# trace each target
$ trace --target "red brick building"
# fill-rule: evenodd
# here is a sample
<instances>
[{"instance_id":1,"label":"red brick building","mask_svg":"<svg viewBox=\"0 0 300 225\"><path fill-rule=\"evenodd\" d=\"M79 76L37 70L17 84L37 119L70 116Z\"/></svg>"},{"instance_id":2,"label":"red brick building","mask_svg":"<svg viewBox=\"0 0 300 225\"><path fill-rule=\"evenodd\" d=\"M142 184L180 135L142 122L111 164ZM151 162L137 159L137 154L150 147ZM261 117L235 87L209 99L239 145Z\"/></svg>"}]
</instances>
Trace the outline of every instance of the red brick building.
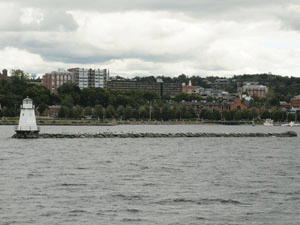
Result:
<instances>
[{"instance_id":1,"label":"red brick building","mask_svg":"<svg viewBox=\"0 0 300 225\"><path fill-rule=\"evenodd\" d=\"M37 116L44 116L53 117L57 117L59 112L61 108L61 106L59 105L54 105L52 106L48 106L43 113L44 114L40 114L38 110L38 108L36 108L35 112Z\"/></svg>"},{"instance_id":2,"label":"red brick building","mask_svg":"<svg viewBox=\"0 0 300 225\"><path fill-rule=\"evenodd\" d=\"M192 86L191 80L190 82L189 80L189 85L186 85L184 82L182 85L182 92L187 93L192 93L196 91L197 87L196 86Z\"/></svg>"},{"instance_id":3,"label":"red brick building","mask_svg":"<svg viewBox=\"0 0 300 225\"><path fill-rule=\"evenodd\" d=\"M59 72L54 71L53 72L43 75L42 84L46 86L50 91L52 93L57 93L57 88L61 86L65 83L72 81L73 83L74 79L74 74L70 72L62 71L57 71Z\"/></svg>"},{"instance_id":4,"label":"red brick building","mask_svg":"<svg viewBox=\"0 0 300 225\"><path fill-rule=\"evenodd\" d=\"M234 99L232 103L230 104L229 105L228 110L230 111L235 109L242 110L248 110L248 107L240 101L242 100L240 99Z\"/></svg>"},{"instance_id":5,"label":"red brick building","mask_svg":"<svg viewBox=\"0 0 300 225\"><path fill-rule=\"evenodd\" d=\"M296 96L298 97L291 99L291 107L294 108L300 108L300 96Z\"/></svg>"}]
</instances>

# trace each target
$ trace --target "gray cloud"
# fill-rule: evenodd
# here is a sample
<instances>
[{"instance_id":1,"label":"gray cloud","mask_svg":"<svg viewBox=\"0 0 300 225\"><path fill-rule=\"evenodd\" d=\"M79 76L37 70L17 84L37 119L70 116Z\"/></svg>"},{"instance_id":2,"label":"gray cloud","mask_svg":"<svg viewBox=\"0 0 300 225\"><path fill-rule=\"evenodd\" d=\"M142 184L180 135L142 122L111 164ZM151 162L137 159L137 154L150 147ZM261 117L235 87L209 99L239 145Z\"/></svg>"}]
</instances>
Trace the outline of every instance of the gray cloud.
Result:
<instances>
[{"instance_id":1,"label":"gray cloud","mask_svg":"<svg viewBox=\"0 0 300 225\"><path fill-rule=\"evenodd\" d=\"M41 56L44 61L52 63L57 62L64 64L88 64L107 63L113 61L120 67L153 71L170 71L184 68L191 67L190 71L209 71L224 72L239 71L245 69L247 73L252 70L263 70L273 64L287 67L277 63L282 61L279 57L290 56L289 52L279 53L271 47L260 49L261 43L271 40L281 45L281 40L287 37L286 30L300 30L300 20L299 0L200 0L129 0L125 1L121 0L100 1L90 0L75 0L71 1L63 0L10 0L9 3L0 0L0 5L4 2L10 11L2 13L0 23L0 51L8 46ZM37 10L32 16L41 15L33 19L21 17L26 9ZM281 21L283 29L276 27ZM283 32L282 37L278 37L279 32ZM127 67L121 63L128 63ZM88 17L89 13L94 16Z\"/></svg>"},{"instance_id":2,"label":"gray cloud","mask_svg":"<svg viewBox=\"0 0 300 225\"><path fill-rule=\"evenodd\" d=\"M100 1L90 0L74 0L71 2L68 0L38 0L40 1L32 0L9 0L12 2L20 4L27 7L33 7L45 8L54 10L58 9L77 10L88 10L105 12L108 11L145 10L169 10L200 13L215 13L225 11L238 9L243 8L263 8L267 11L267 8L276 5L283 6L291 4L299 4L299 0L288 0L284 1L280 0L253 0L249 1L233 0L187 0L183 1L181 0L129 0L125 1L121 0L112 0L108 1L104 0Z\"/></svg>"},{"instance_id":3,"label":"gray cloud","mask_svg":"<svg viewBox=\"0 0 300 225\"><path fill-rule=\"evenodd\" d=\"M42 30L59 30L72 31L77 29L78 27L78 25L70 14L67 13L62 11L58 11L50 12L52 11L47 11L46 15L45 13L45 19L41 22L41 26L40 24Z\"/></svg>"},{"instance_id":4,"label":"gray cloud","mask_svg":"<svg viewBox=\"0 0 300 225\"><path fill-rule=\"evenodd\" d=\"M10 3L14 3L19 5L22 7L32 7L42 9L46 12L44 21L39 25L23 27L25 29L53 29L62 28L68 30L73 30L77 28L77 24L73 19L66 11L91 11L101 13L133 11L131 10L162 11L177 12L182 13L193 18L224 20L242 21L245 20L260 20L263 18L272 18L276 17L282 20L285 26L298 29L299 25L296 20L299 18L299 12L293 12L291 13L285 9L291 5L300 5L299 0L250 0L229 0L225 1L221 0L151 0L129 0L125 1L121 0L100 1L90 0L73 0L71 3L67 0L38 0L10 0ZM16 26L17 19L15 15L11 15L15 22L14 28L20 29L20 25Z\"/></svg>"},{"instance_id":5,"label":"gray cloud","mask_svg":"<svg viewBox=\"0 0 300 225\"><path fill-rule=\"evenodd\" d=\"M298 7L291 7L283 9L281 12L278 12L278 17L282 22L282 27L285 29L290 29L300 31L300 5L299 3Z\"/></svg>"},{"instance_id":6,"label":"gray cloud","mask_svg":"<svg viewBox=\"0 0 300 225\"><path fill-rule=\"evenodd\" d=\"M22 22L22 14L24 14L21 9L17 9L14 13L12 13L0 22L0 32L7 32L12 31L16 32L21 31L19 32L30 31L56 31L54 30L63 31L70 31L78 29L78 25L72 16L68 13L64 11L58 10L56 11L42 10L42 19L38 22L30 22L26 23Z\"/></svg>"}]
</instances>

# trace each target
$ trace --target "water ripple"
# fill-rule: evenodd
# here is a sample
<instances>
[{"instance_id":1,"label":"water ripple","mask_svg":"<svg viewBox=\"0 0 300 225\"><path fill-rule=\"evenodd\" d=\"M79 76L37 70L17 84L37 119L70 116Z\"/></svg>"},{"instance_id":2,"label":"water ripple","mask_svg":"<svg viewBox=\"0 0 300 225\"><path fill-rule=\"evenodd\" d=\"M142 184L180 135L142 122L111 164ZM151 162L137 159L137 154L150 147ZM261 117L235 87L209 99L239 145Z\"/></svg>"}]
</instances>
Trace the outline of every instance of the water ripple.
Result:
<instances>
[{"instance_id":1,"label":"water ripple","mask_svg":"<svg viewBox=\"0 0 300 225\"><path fill-rule=\"evenodd\" d=\"M12 127L1 126L2 135L0 159L0 224L73 224L162 224L299 224L300 198L299 184L300 180L299 151L300 139L266 138L213 138L189 139L185 138L171 139L158 138L148 139L78 139L66 140L58 139L14 140L6 137ZM98 127L42 127L51 133L67 132L89 133L112 132L116 133L141 132L175 133L192 132L244 132L254 129L258 132L280 132L288 128L272 127L274 128L241 126L174 126L117 126L108 128ZM299 134L300 128L293 128Z\"/></svg>"}]
</instances>

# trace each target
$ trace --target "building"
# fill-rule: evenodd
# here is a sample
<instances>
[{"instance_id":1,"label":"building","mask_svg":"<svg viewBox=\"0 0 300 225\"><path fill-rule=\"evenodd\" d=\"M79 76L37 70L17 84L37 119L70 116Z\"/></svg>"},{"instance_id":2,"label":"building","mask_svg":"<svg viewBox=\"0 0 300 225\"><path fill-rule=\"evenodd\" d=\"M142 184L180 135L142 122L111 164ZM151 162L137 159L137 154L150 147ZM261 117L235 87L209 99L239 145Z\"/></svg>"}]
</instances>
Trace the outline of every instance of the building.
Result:
<instances>
[{"instance_id":1,"label":"building","mask_svg":"<svg viewBox=\"0 0 300 225\"><path fill-rule=\"evenodd\" d=\"M230 84L230 80L223 78L225 79L216 79L214 83L216 85L225 85L225 86Z\"/></svg>"},{"instance_id":2,"label":"building","mask_svg":"<svg viewBox=\"0 0 300 225\"><path fill-rule=\"evenodd\" d=\"M296 108L300 109L300 96L295 96L295 98L292 98L291 101L291 108Z\"/></svg>"},{"instance_id":3,"label":"building","mask_svg":"<svg viewBox=\"0 0 300 225\"><path fill-rule=\"evenodd\" d=\"M285 110L289 110L291 108L291 104L286 102L287 101L280 101L280 108Z\"/></svg>"},{"instance_id":4,"label":"building","mask_svg":"<svg viewBox=\"0 0 300 225\"><path fill-rule=\"evenodd\" d=\"M35 107L32 102L32 99L31 99L27 97L23 100L23 104L21 106L21 110L20 114L19 123L15 130L17 135L17 137L25 137L23 138L30 137L38 137L38 134L40 130L36 123L35 111Z\"/></svg>"},{"instance_id":5,"label":"building","mask_svg":"<svg viewBox=\"0 0 300 225\"><path fill-rule=\"evenodd\" d=\"M242 111L243 110L249 110L252 108L246 105L248 104L246 104L242 103L240 99L233 99L229 101L219 102L213 102L199 101L201 102L194 100L196 101L187 102L183 101L178 104L188 109L189 108L193 108L195 113L198 115L200 115L201 111L206 108L206 109L213 110L218 110L221 112L225 111L238 110Z\"/></svg>"},{"instance_id":6,"label":"building","mask_svg":"<svg viewBox=\"0 0 300 225\"><path fill-rule=\"evenodd\" d=\"M140 82L125 80L111 80L107 82L107 86L109 89L116 90L125 91L132 90L136 90L140 89L141 90L152 91L156 92L158 96L166 95L170 96L174 96L176 94L181 92L182 88L180 84L178 83L164 83L160 80L157 81L152 83L148 82Z\"/></svg>"},{"instance_id":7,"label":"building","mask_svg":"<svg viewBox=\"0 0 300 225\"><path fill-rule=\"evenodd\" d=\"M4 70L3 68L2 73L0 73L0 79L3 79L10 80L11 76L10 78L7 73L9 72L5 69Z\"/></svg>"},{"instance_id":8,"label":"building","mask_svg":"<svg viewBox=\"0 0 300 225\"><path fill-rule=\"evenodd\" d=\"M224 104L222 110L228 110L230 111L235 109L240 110L248 110L248 109L247 105L241 102L241 99L234 99L234 100Z\"/></svg>"},{"instance_id":9,"label":"building","mask_svg":"<svg viewBox=\"0 0 300 225\"><path fill-rule=\"evenodd\" d=\"M252 82L248 83L247 83L243 86L238 89L238 93L240 96L244 93L248 93L248 95L252 96L254 95L260 98L262 98L266 96L269 92L268 87L262 85L258 85L255 81L255 83L250 83Z\"/></svg>"},{"instance_id":10,"label":"building","mask_svg":"<svg viewBox=\"0 0 300 225\"><path fill-rule=\"evenodd\" d=\"M38 107L35 111L36 115L39 116L55 117L57 117L61 108L61 105L51 105L53 106L48 106L42 114L38 111Z\"/></svg>"},{"instance_id":11,"label":"building","mask_svg":"<svg viewBox=\"0 0 300 225\"><path fill-rule=\"evenodd\" d=\"M48 73L43 76L43 79L42 84L46 86L50 91L52 93L57 93L57 88L61 86L65 83L71 81L75 83L80 89L94 87L100 87L102 88L107 87L107 82L109 78L109 73L107 69L92 69L76 68L72 68L67 71L66 71L62 69Z\"/></svg>"},{"instance_id":12,"label":"building","mask_svg":"<svg viewBox=\"0 0 300 225\"><path fill-rule=\"evenodd\" d=\"M74 74L74 81L76 84L80 89L92 87L99 87L103 88L107 87L107 82L109 79L109 71L106 69L92 69L76 68L72 68L68 70L68 71Z\"/></svg>"},{"instance_id":13,"label":"building","mask_svg":"<svg viewBox=\"0 0 300 225\"><path fill-rule=\"evenodd\" d=\"M197 88L196 86L192 86L191 80L189 80L189 85L187 85L184 83L182 83L182 92L192 94L196 93L199 94L199 91L198 93L196 92Z\"/></svg>"},{"instance_id":14,"label":"building","mask_svg":"<svg viewBox=\"0 0 300 225\"><path fill-rule=\"evenodd\" d=\"M50 93L57 93L57 88L61 86L65 83L70 81L74 82L74 74L70 72L65 71L60 69L60 70L45 74L42 79L42 84L46 86L50 91Z\"/></svg>"}]
</instances>

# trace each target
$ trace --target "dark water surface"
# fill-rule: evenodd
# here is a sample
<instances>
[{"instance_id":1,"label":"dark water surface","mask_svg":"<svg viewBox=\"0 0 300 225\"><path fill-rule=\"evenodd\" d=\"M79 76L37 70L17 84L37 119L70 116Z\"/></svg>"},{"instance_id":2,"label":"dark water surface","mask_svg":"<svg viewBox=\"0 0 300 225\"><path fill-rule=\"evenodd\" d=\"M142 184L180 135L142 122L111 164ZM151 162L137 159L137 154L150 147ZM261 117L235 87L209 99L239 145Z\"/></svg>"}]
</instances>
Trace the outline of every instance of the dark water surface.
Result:
<instances>
[{"instance_id":1,"label":"dark water surface","mask_svg":"<svg viewBox=\"0 0 300 225\"><path fill-rule=\"evenodd\" d=\"M200 138L90 139L45 139L25 140L9 138L13 135L13 126L0 126L0 225L17 224L219 224L300 224L300 138L280 138L276 137L260 138ZM249 126L201 126L197 125L157 126L129 126L99 127L70 127L49 126L41 127L41 133L48 133L149 132L282 132L295 129L300 136L300 128Z\"/></svg>"}]
</instances>

